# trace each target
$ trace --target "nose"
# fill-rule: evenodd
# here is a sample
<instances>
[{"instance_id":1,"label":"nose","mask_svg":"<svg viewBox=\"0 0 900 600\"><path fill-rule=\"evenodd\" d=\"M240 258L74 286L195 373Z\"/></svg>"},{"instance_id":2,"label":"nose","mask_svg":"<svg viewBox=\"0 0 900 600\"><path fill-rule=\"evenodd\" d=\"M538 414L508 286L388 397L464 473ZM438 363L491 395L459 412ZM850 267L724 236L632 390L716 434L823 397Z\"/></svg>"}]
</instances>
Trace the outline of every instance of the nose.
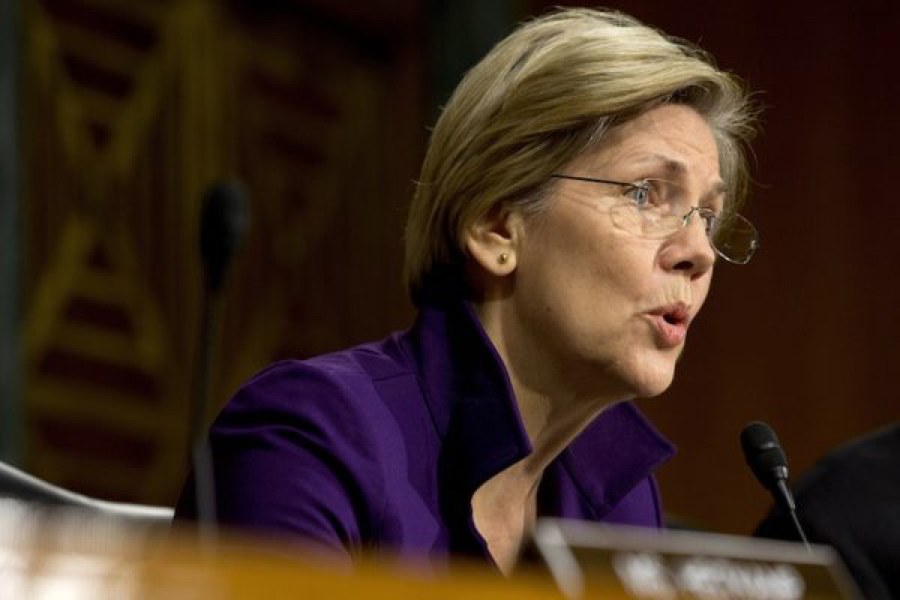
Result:
<instances>
[{"instance_id":1,"label":"nose","mask_svg":"<svg viewBox=\"0 0 900 600\"><path fill-rule=\"evenodd\" d=\"M716 255L707 234L705 220L698 214L692 214L685 225L673 235L665 240L660 250L660 258L661 266L667 270L682 272L692 280L698 279L711 270L715 262Z\"/></svg>"}]
</instances>

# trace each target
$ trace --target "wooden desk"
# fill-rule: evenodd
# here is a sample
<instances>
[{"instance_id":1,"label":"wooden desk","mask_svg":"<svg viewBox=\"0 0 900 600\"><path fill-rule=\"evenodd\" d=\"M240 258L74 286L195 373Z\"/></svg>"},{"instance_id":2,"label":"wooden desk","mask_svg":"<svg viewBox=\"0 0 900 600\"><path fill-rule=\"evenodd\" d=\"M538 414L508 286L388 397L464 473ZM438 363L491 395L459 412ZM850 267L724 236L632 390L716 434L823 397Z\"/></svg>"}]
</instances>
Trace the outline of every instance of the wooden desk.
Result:
<instances>
[{"instance_id":1,"label":"wooden desk","mask_svg":"<svg viewBox=\"0 0 900 600\"><path fill-rule=\"evenodd\" d=\"M432 574L393 562L372 560L349 568L326 564L304 553L297 547L281 542L222 534L214 551L206 550L187 532L139 529L81 514L56 511L0 500L0 600L33 599L37 600L172 599L246 599L291 598L340 600L345 599L479 599L554 600L562 598L550 578L526 573L509 582L482 565L458 564L448 573Z\"/></svg>"}]
</instances>

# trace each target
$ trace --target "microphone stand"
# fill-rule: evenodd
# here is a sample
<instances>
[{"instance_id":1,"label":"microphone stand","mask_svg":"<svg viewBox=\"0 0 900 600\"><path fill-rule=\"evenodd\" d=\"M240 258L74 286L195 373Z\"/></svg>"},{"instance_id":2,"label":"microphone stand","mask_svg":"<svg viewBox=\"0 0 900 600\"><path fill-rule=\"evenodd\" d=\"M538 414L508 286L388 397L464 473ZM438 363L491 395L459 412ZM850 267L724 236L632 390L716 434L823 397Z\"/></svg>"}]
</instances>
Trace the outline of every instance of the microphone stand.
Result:
<instances>
[{"instance_id":1,"label":"microphone stand","mask_svg":"<svg viewBox=\"0 0 900 600\"><path fill-rule=\"evenodd\" d=\"M215 333L219 330L222 308L221 291L227 270L249 227L249 215L247 203L242 187L236 182L225 181L213 185L205 194L200 219L200 252L205 275L201 304L192 404L190 416L189 437L194 478L195 509L201 546L210 551L217 540L217 519L213 457L204 429L211 388L211 367L216 348Z\"/></svg>"},{"instance_id":2,"label":"microphone stand","mask_svg":"<svg viewBox=\"0 0 900 600\"><path fill-rule=\"evenodd\" d=\"M209 404L211 376L211 366L215 352L214 333L217 329L221 310L221 300L218 290L214 290L207 280L202 296L193 397L190 425L191 461L193 466L197 524L201 545L207 549L213 548L217 540L217 522L215 496L214 469L211 451L203 429Z\"/></svg>"}]
</instances>

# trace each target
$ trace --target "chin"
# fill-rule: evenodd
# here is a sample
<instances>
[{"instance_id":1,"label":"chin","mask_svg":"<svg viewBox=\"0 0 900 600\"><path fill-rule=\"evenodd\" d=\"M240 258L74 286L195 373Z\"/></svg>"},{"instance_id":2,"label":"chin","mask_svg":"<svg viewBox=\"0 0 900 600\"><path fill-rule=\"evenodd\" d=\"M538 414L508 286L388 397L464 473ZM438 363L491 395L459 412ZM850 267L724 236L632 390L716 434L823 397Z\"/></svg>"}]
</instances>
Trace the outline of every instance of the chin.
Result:
<instances>
[{"instance_id":1,"label":"chin","mask_svg":"<svg viewBox=\"0 0 900 600\"><path fill-rule=\"evenodd\" d=\"M650 398L658 396L665 392L671 385L671 378L668 383L655 385L645 385L635 390L633 397L636 398Z\"/></svg>"},{"instance_id":2,"label":"chin","mask_svg":"<svg viewBox=\"0 0 900 600\"><path fill-rule=\"evenodd\" d=\"M674 365L668 366L659 365L649 369L645 367L635 374L629 379L634 397L639 398L649 398L657 396L666 391L671 385L674 378Z\"/></svg>"}]
</instances>

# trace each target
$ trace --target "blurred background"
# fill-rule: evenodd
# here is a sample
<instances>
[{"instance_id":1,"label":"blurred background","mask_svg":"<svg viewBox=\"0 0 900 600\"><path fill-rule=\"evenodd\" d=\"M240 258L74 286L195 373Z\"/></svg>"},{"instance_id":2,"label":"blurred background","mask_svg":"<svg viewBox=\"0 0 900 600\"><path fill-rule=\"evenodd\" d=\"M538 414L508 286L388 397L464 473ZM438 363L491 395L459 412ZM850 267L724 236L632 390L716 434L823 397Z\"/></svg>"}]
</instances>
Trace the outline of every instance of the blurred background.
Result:
<instances>
[{"instance_id":1,"label":"blurred background","mask_svg":"<svg viewBox=\"0 0 900 600\"><path fill-rule=\"evenodd\" d=\"M3 0L0 4L0 458L62 486L106 499L172 505L186 475L188 411L202 293L197 234L201 197L222 179L240 179L252 204L252 229L227 283L222 329L214 362L211 417L242 381L275 358L308 356L377 338L408 325L415 314L400 282L404 215L431 124L461 75L516 23L560 3L531 0ZM762 248L747 267L722 266L670 392L640 404L681 451L659 474L668 510L709 529L748 534L770 504L743 464L737 433L750 419L768 420L779 433L796 475L836 444L898 418L894 375L900 370L897 273L900 206L897 183L900 7L890 2L794 4L740 0L681 3L632 0L608 4L709 50L722 67L743 76L765 109L754 158L755 196L746 213L762 233Z\"/></svg>"}]
</instances>

